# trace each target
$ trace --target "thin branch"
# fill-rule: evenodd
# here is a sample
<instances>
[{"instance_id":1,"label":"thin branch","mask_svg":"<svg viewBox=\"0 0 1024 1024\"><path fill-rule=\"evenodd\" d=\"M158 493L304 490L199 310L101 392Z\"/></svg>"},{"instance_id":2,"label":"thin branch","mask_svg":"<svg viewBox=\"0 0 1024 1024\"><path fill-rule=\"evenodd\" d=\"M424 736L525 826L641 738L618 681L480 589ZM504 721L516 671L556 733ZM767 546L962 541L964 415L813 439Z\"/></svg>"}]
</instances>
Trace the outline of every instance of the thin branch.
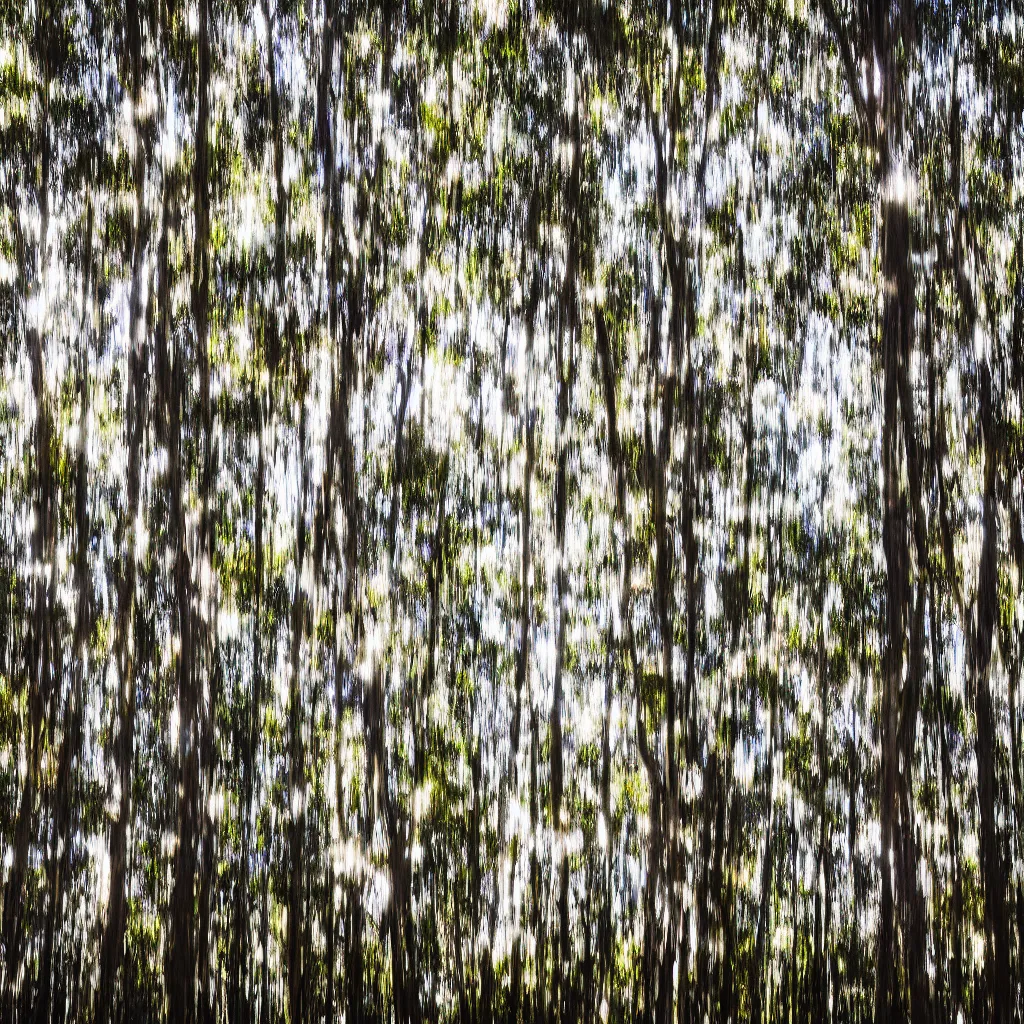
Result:
<instances>
[{"instance_id":1,"label":"thin branch","mask_svg":"<svg viewBox=\"0 0 1024 1024\"><path fill-rule=\"evenodd\" d=\"M840 19L832 0L821 0L822 12L834 36L839 50L850 91L864 130L870 138L872 128L866 100L862 91L850 43L849 36Z\"/></svg>"}]
</instances>

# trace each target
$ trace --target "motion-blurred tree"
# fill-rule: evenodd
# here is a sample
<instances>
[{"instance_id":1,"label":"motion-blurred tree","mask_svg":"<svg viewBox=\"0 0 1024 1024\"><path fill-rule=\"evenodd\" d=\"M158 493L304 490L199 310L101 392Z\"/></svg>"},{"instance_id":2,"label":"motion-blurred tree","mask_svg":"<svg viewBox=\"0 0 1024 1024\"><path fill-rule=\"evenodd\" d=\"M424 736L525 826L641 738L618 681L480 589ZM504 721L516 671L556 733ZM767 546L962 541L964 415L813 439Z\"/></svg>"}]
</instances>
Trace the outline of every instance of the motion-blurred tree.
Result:
<instances>
[{"instance_id":1,"label":"motion-blurred tree","mask_svg":"<svg viewBox=\"0 0 1024 1024\"><path fill-rule=\"evenodd\" d=\"M551 2L0 0L0 1020L5 1022L548 1021L1024 1021L1024 796L1020 678L1024 659L1024 20L1013 4L827 0Z\"/></svg>"}]
</instances>

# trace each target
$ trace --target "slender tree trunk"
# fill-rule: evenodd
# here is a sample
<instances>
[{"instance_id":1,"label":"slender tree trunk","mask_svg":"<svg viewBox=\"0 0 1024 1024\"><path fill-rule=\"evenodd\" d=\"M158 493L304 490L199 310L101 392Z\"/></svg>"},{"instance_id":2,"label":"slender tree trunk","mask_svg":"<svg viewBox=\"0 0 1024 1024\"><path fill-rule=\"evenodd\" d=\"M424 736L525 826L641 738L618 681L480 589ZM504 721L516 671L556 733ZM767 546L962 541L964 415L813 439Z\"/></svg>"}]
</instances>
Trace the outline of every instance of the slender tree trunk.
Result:
<instances>
[{"instance_id":1,"label":"slender tree trunk","mask_svg":"<svg viewBox=\"0 0 1024 1024\"><path fill-rule=\"evenodd\" d=\"M972 670L974 675L976 731L975 749L978 767L978 794L980 815L981 863L985 897L987 987L991 995L992 1024L1009 1024L1013 1014L1010 963L1010 932L1006 901L1007 873L996 810L1002 792L996 770L997 742L989 679L994 629L998 612L996 478L998 469L996 412L993 407L991 375L987 362L982 361L979 375L980 421L985 441L985 486L982 523L982 546L978 580L977 607Z\"/></svg>"},{"instance_id":2,"label":"slender tree trunk","mask_svg":"<svg viewBox=\"0 0 1024 1024\"><path fill-rule=\"evenodd\" d=\"M556 592L555 596L557 629L553 694L549 723L550 777L552 827L557 837L556 864L558 871L558 924L557 953L553 961L552 996L554 1013L558 1021L564 1020L569 1008L562 991L563 977L570 967L570 945L568 903L568 861L563 849L562 806L564 778L562 728L563 680L565 661L568 577L565 561L565 540L567 505L568 420L575 374L575 341L579 332L576 279L576 267L579 246L577 225L582 155L578 114L573 113L574 155L566 202L566 213L570 220L566 272L561 295L560 326L556 340L557 392L557 448L555 482Z\"/></svg>"},{"instance_id":3,"label":"slender tree trunk","mask_svg":"<svg viewBox=\"0 0 1024 1024\"><path fill-rule=\"evenodd\" d=\"M125 921L127 858L127 832L132 814L132 769L135 753L135 721L136 695L135 662L132 656L136 594L135 521L141 510L139 506L142 468L142 450L147 420L148 386L148 347L140 331L146 329L142 306L142 289L149 221L146 210L145 153L140 124L134 159L135 197L135 218L128 334L130 343L127 424L129 448L128 482L123 549L126 553L118 604L117 658L120 686L116 749L120 794L118 816L111 830L109 845L111 877L107 919L101 954L99 996L96 1006L98 1024L105 1024L113 1015L116 984L122 961ZM138 105L143 83L140 12L137 0L128 0L126 25L131 69L133 102Z\"/></svg>"},{"instance_id":4,"label":"slender tree trunk","mask_svg":"<svg viewBox=\"0 0 1024 1024\"><path fill-rule=\"evenodd\" d=\"M20 991L20 971L25 941L23 918L30 843L36 832L36 802L41 786L40 769L44 712L50 698L54 641L52 630L53 585L40 572L29 586L25 605L31 607L31 620L26 632L24 662L28 691L25 737L27 769L17 813L11 866L4 894L2 935L6 954L4 989L0 996L0 1016L12 1021ZM52 562L55 539L56 500L53 464L53 424L44 371L46 336L34 317L25 316L25 332L36 410L34 436L36 469L33 499L35 518L31 544L33 563ZM20 275L26 312L30 301L42 298L49 255L49 200L51 155L50 96L51 70L47 5L40 5L36 33L41 45L42 77L39 85L40 127L39 237L34 274L26 267L27 247L20 224L16 225L22 257Z\"/></svg>"},{"instance_id":5,"label":"slender tree trunk","mask_svg":"<svg viewBox=\"0 0 1024 1024\"><path fill-rule=\"evenodd\" d=\"M88 547L90 531L86 450L88 434L89 399L89 378L88 335L84 329L79 383L80 401L79 423L80 439L75 472L75 515L76 531L75 588L77 596L72 677L65 711L64 732L58 762L52 849L48 851L48 879L50 894L42 954L40 958L40 991L35 1017L44 1023L51 1019L53 982L64 975L57 946L63 921L64 897L73 840L72 829L72 808L76 789L72 773L81 750L84 676L83 658L91 627L92 595L88 567ZM92 210L90 202L87 233L91 250L92 232ZM88 288L91 268L87 266L82 292Z\"/></svg>"},{"instance_id":6,"label":"slender tree trunk","mask_svg":"<svg viewBox=\"0 0 1024 1024\"><path fill-rule=\"evenodd\" d=\"M182 466L181 418L187 397L183 357L179 349L174 362L175 383L171 403L171 497L173 529L177 548L175 573L180 647L178 670L180 792L177 854L175 860L171 939L169 949L169 1001L171 1018L189 1024L197 1019L196 974L207 966L197 963L197 953L205 942L205 934L197 934L195 876L199 837L196 826L201 810L201 762L204 737L199 696L199 656L203 647L201 617L196 615L194 585L186 543L185 511L183 505L187 468ZM198 552L200 567L209 552L209 493L212 471L208 338L209 236L209 81L210 75L209 0L199 3L198 89L194 191L195 229L193 250L192 311L196 353L199 364L201 419L201 511Z\"/></svg>"}]
</instances>

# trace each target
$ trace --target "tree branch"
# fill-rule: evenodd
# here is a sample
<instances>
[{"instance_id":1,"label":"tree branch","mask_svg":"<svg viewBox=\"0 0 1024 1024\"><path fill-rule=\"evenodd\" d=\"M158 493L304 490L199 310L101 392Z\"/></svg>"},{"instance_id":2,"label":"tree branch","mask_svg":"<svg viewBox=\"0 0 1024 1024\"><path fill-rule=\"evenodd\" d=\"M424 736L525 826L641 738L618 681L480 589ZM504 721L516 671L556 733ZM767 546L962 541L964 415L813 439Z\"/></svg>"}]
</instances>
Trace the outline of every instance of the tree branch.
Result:
<instances>
[{"instance_id":1,"label":"tree branch","mask_svg":"<svg viewBox=\"0 0 1024 1024\"><path fill-rule=\"evenodd\" d=\"M850 91L864 130L870 135L872 127L865 97L861 88L851 47L848 34L840 19L833 0L821 0L822 12L831 30L840 54Z\"/></svg>"}]
</instances>

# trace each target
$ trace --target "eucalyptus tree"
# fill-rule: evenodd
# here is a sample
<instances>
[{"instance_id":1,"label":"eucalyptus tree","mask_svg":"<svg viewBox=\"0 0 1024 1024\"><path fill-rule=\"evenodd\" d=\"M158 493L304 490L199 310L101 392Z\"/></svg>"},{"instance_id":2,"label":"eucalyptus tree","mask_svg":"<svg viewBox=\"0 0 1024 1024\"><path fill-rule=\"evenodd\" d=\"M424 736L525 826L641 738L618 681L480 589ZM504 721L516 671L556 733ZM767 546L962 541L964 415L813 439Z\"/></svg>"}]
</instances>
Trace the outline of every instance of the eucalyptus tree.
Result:
<instances>
[{"instance_id":1,"label":"eucalyptus tree","mask_svg":"<svg viewBox=\"0 0 1024 1024\"><path fill-rule=\"evenodd\" d=\"M445 3L48 1L0 6L0 438L0 831L4 856L0 1005L5 1020L754 1020L1018 1019L1022 1011L1021 750L1022 537L1021 21L1002 5L813 2Z\"/></svg>"}]
</instances>

